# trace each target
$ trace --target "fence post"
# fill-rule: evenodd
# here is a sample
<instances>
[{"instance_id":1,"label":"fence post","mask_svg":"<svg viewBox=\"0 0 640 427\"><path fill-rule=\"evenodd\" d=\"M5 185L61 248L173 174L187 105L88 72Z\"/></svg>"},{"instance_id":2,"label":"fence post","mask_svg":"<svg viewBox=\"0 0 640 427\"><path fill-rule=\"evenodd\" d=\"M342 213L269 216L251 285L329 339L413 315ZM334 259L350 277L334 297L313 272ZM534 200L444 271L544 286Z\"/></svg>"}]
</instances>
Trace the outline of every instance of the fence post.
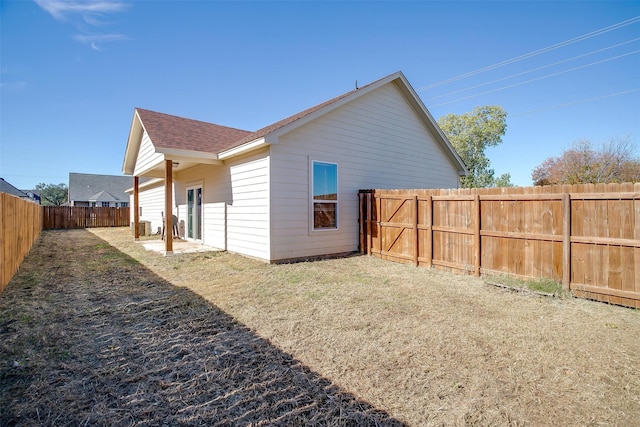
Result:
<instances>
[{"instance_id":1,"label":"fence post","mask_svg":"<svg viewBox=\"0 0 640 427\"><path fill-rule=\"evenodd\" d=\"M480 221L481 217L480 202L480 197L476 189L474 211L475 218L474 229L474 253L475 257L474 264L474 273L476 277L480 277L481 257L481 237L480 232L481 226Z\"/></svg>"},{"instance_id":2,"label":"fence post","mask_svg":"<svg viewBox=\"0 0 640 427\"><path fill-rule=\"evenodd\" d=\"M365 193L360 190L358 194L359 206L359 225L360 243L359 241L360 249L360 254L366 253L366 227L365 208L364 204L366 199Z\"/></svg>"},{"instance_id":3,"label":"fence post","mask_svg":"<svg viewBox=\"0 0 640 427\"><path fill-rule=\"evenodd\" d=\"M562 284L563 290L570 291L571 269L571 202L569 193L563 193L562 196L563 222L563 263Z\"/></svg>"},{"instance_id":4,"label":"fence post","mask_svg":"<svg viewBox=\"0 0 640 427\"><path fill-rule=\"evenodd\" d=\"M415 232L414 252L414 256L413 260L416 267L419 265L419 240L418 217L418 196L414 195L413 199L414 199L413 221L413 225Z\"/></svg>"},{"instance_id":5,"label":"fence post","mask_svg":"<svg viewBox=\"0 0 640 427\"><path fill-rule=\"evenodd\" d=\"M428 193L427 198L427 211L426 215L427 219L427 223L425 225L427 228L427 234L425 252L425 257L427 260L427 268L432 268L433 250L433 202L432 195Z\"/></svg>"},{"instance_id":6,"label":"fence post","mask_svg":"<svg viewBox=\"0 0 640 427\"><path fill-rule=\"evenodd\" d=\"M373 192L368 192L370 193L366 193L366 214L367 222L366 226L367 232L367 254L371 256L372 244L372 205L374 197L373 196Z\"/></svg>"}]
</instances>

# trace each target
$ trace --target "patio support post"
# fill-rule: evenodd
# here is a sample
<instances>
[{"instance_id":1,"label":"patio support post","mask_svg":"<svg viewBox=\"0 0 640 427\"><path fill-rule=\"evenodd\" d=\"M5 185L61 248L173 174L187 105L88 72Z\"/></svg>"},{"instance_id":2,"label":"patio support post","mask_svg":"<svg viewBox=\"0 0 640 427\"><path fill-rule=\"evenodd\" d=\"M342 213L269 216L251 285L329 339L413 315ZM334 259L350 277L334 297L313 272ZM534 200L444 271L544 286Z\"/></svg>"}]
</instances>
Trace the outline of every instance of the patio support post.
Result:
<instances>
[{"instance_id":1,"label":"patio support post","mask_svg":"<svg viewBox=\"0 0 640 427\"><path fill-rule=\"evenodd\" d=\"M140 236L139 227L139 176L134 176L133 210L134 212L133 218L134 226L134 239L135 241L139 240Z\"/></svg>"},{"instance_id":2,"label":"patio support post","mask_svg":"<svg viewBox=\"0 0 640 427\"><path fill-rule=\"evenodd\" d=\"M164 217L165 222L164 226L165 232L165 255L172 255L173 251L173 227L172 190L173 186L172 179L172 160L165 160L165 219Z\"/></svg>"}]
</instances>

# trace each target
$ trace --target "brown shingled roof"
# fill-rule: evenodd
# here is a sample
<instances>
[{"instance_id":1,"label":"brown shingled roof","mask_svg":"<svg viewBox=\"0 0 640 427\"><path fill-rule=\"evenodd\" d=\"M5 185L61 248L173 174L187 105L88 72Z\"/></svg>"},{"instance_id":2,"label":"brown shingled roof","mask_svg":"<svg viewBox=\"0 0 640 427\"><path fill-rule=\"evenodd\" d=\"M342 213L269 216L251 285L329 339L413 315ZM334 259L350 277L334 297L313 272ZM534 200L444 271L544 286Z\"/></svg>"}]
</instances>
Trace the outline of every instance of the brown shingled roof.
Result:
<instances>
[{"instance_id":1,"label":"brown shingled roof","mask_svg":"<svg viewBox=\"0 0 640 427\"><path fill-rule=\"evenodd\" d=\"M245 131L204 122L169 115L141 109L136 109L144 125L145 129L156 147L181 149L217 153L236 147L263 137L287 125L305 117L351 95L356 91L371 86L389 77L385 77L354 90L345 93L253 132Z\"/></svg>"},{"instance_id":2,"label":"brown shingled roof","mask_svg":"<svg viewBox=\"0 0 640 427\"><path fill-rule=\"evenodd\" d=\"M136 108L138 114L145 128L155 147L162 148L170 148L213 153L217 153L235 146L237 141L252 133L251 132L204 122Z\"/></svg>"}]
</instances>

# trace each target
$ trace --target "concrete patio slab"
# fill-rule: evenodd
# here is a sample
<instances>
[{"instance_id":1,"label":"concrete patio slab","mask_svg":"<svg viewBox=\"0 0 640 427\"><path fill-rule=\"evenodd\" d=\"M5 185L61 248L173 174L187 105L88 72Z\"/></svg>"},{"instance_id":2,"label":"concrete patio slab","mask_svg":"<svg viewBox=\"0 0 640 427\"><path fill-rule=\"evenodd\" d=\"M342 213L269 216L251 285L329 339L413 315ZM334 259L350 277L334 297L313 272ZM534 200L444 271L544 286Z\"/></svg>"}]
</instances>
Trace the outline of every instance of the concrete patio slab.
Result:
<instances>
[{"instance_id":1,"label":"concrete patio slab","mask_svg":"<svg viewBox=\"0 0 640 427\"><path fill-rule=\"evenodd\" d=\"M181 240L173 240L173 253L165 253L165 242L162 240L154 240L152 241L138 241L145 249L167 255L174 255L188 253L213 252L218 251L222 251L222 249L204 245L193 242Z\"/></svg>"}]
</instances>

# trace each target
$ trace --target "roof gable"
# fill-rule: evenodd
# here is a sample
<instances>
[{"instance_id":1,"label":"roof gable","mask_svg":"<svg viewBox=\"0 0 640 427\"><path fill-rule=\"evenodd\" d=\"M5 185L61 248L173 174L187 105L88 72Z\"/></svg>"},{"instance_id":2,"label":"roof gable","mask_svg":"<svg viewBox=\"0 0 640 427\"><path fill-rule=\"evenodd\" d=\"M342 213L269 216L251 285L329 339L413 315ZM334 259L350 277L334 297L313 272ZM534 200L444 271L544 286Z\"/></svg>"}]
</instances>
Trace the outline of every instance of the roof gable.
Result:
<instances>
[{"instance_id":1,"label":"roof gable","mask_svg":"<svg viewBox=\"0 0 640 427\"><path fill-rule=\"evenodd\" d=\"M234 156L242 151L236 149L244 145L251 146L252 142L263 138L267 139L272 138L271 143L277 142L278 136L291 131L322 115L326 114L346 103L358 98L387 84L396 84L408 102L422 121L433 135L435 140L461 175L467 174L466 167L461 159L436 122L402 72L398 72L341 95L277 122L248 135L236 142L232 148ZM225 157L225 153L219 153L220 158Z\"/></svg>"},{"instance_id":2,"label":"roof gable","mask_svg":"<svg viewBox=\"0 0 640 427\"><path fill-rule=\"evenodd\" d=\"M193 151L216 153L231 147L235 142L252 132L205 122L180 117L137 108L135 108L145 130L156 148L169 148Z\"/></svg>"},{"instance_id":3,"label":"roof gable","mask_svg":"<svg viewBox=\"0 0 640 427\"><path fill-rule=\"evenodd\" d=\"M142 130L146 131L157 153L167 153L174 150L208 153L217 156L217 159L229 158L266 144L277 143L278 137L297 128L312 120L387 84L395 84L403 94L405 99L417 113L419 118L429 130L438 144L461 175L466 173L465 165L405 77L400 71L307 109L253 132L218 125L147 110L136 108L125 153L123 172L129 174L133 173L142 135Z\"/></svg>"}]
</instances>

